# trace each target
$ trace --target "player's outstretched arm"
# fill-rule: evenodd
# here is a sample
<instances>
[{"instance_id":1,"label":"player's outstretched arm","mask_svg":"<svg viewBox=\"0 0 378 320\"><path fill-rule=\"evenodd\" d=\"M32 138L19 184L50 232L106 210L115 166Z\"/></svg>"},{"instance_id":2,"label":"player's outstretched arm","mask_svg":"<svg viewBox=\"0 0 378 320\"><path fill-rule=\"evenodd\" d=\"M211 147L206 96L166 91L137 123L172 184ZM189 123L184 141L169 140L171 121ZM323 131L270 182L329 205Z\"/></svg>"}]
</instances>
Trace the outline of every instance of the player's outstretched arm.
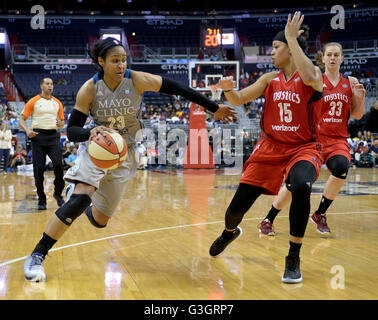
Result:
<instances>
[{"instance_id":1,"label":"player's outstretched arm","mask_svg":"<svg viewBox=\"0 0 378 320\"><path fill-rule=\"evenodd\" d=\"M264 94L266 88L269 84L272 79L279 73L277 72L270 72L261 76L256 82L249 86L239 91L234 91L235 83L232 76L222 78L218 83L218 85L224 92L228 100L231 104L235 106L239 106L245 104L258 98Z\"/></svg>"},{"instance_id":2,"label":"player's outstretched arm","mask_svg":"<svg viewBox=\"0 0 378 320\"><path fill-rule=\"evenodd\" d=\"M236 120L236 112L232 107L225 105L219 106L216 102L212 101L197 91L176 81L156 75L148 73L136 71L132 71L133 81L135 87L139 94L142 94L146 91L151 91L175 95L179 95L190 101L202 106L206 109L214 113L214 114L218 120L229 120L230 117ZM222 111L218 111L221 107Z\"/></svg>"}]
</instances>

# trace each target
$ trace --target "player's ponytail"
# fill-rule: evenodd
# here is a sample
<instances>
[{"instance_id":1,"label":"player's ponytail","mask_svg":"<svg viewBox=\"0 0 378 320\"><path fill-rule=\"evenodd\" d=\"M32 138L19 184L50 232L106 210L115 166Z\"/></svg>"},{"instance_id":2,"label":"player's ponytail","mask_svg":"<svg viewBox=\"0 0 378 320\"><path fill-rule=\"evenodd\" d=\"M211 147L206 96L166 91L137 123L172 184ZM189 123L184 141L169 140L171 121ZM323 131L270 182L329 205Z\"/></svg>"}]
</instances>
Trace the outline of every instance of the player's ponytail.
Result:
<instances>
[{"instance_id":1,"label":"player's ponytail","mask_svg":"<svg viewBox=\"0 0 378 320\"><path fill-rule=\"evenodd\" d=\"M325 65L322 60L323 56L323 51L320 51L320 50L315 54L314 59L315 57L315 61L318 67L323 71L325 70Z\"/></svg>"},{"instance_id":2,"label":"player's ponytail","mask_svg":"<svg viewBox=\"0 0 378 320\"><path fill-rule=\"evenodd\" d=\"M309 36L309 31L310 29L308 25L302 25L300 29L304 31L297 39L298 42L303 51L307 54L308 44L307 45L307 40Z\"/></svg>"}]
</instances>

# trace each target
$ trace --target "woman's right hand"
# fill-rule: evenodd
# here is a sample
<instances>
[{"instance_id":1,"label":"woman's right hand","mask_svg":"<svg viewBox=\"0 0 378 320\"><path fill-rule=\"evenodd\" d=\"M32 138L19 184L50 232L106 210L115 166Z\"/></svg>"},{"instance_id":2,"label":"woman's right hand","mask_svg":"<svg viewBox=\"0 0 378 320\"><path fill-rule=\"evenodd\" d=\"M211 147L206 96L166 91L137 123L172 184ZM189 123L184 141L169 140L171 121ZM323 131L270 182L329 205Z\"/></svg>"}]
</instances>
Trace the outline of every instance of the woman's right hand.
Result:
<instances>
[{"instance_id":1,"label":"woman's right hand","mask_svg":"<svg viewBox=\"0 0 378 320\"><path fill-rule=\"evenodd\" d=\"M233 76L227 76L229 77L224 77L221 79L219 81L217 85L220 88L224 91L232 90L236 87L236 83L233 79Z\"/></svg>"},{"instance_id":2,"label":"woman's right hand","mask_svg":"<svg viewBox=\"0 0 378 320\"><path fill-rule=\"evenodd\" d=\"M95 137L96 139L98 136L99 135L104 135L105 132L111 132L115 131L107 127L103 126L98 126L91 129L90 133L90 137L89 140L90 140Z\"/></svg>"}]
</instances>

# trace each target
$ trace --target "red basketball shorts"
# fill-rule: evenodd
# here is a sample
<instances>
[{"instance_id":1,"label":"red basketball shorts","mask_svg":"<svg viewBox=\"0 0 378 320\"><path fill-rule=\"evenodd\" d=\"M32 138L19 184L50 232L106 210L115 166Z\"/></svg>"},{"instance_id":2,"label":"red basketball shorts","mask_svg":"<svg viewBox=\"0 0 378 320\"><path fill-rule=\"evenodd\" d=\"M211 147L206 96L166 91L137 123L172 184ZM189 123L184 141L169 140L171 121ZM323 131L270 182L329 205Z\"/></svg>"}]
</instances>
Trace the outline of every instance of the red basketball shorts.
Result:
<instances>
[{"instance_id":1,"label":"red basketball shorts","mask_svg":"<svg viewBox=\"0 0 378 320\"><path fill-rule=\"evenodd\" d=\"M292 166L299 161L304 160L311 162L315 167L318 177L320 169L322 165L322 159L320 151L318 151L319 147L315 142L312 142L297 146L283 144L272 140L266 137L260 140L256 145L253 152L244 165L240 183L244 183L261 187L265 189L264 194L273 195L277 194L286 176L287 177Z\"/></svg>"},{"instance_id":2,"label":"red basketball shorts","mask_svg":"<svg viewBox=\"0 0 378 320\"><path fill-rule=\"evenodd\" d=\"M325 163L332 157L336 155L341 155L346 157L349 161L350 163L351 159L350 148L345 138L335 138L324 136L320 136L318 141L321 143L322 147L322 156L324 160L324 164Z\"/></svg>"}]
</instances>

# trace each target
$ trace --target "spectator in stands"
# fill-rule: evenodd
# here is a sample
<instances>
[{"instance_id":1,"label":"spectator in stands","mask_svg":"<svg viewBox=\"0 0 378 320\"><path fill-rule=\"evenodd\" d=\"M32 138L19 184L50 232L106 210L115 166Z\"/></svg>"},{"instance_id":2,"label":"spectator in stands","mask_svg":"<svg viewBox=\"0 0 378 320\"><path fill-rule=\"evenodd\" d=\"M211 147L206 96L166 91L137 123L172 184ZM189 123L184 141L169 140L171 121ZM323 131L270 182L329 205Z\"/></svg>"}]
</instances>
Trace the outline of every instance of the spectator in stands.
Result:
<instances>
[{"instance_id":1,"label":"spectator in stands","mask_svg":"<svg viewBox=\"0 0 378 320\"><path fill-rule=\"evenodd\" d=\"M357 133L357 137L359 140L357 141L359 141L363 140L363 135L362 131L359 130Z\"/></svg>"},{"instance_id":2,"label":"spectator in stands","mask_svg":"<svg viewBox=\"0 0 378 320\"><path fill-rule=\"evenodd\" d=\"M373 132L377 132L378 130L378 100L376 100L373 107L371 107L369 111L365 114L366 116L366 129Z\"/></svg>"},{"instance_id":3,"label":"spectator in stands","mask_svg":"<svg viewBox=\"0 0 378 320\"><path fill-rule=\"evenodd\" d=\"M374 162L373 155L369 152L369 148L368 147L364 147L363 149L363 153L361 154L360 155L359 159L357 162L357 167L366 167L370 168L374 166Z\"/></svg>"},{"instance_id":4,"label":"spectator in stands","mask_svg":"<svg viewBox=\"0 0 378 320\"><path fill-rule=\"evenodd\" d=\"M350 148L351 160L352 163L355 164L355 152L357 148L358 144L357 138L352 139L351 136L350 132L349 134L349 136L346 140Z\"/></svg>"},{"instance_id":5,"label":"spectator in stands","mask_svg":"<svg viewBox=\"0 0 378 320\"><path fill-rule=\"evenodd\" d=\"M366 134L366 141L369 146L371 146L373 138L372 137L371 131L367 131Z\"/></svg>"},{"instance_id":6,"label":"spectator in stands","mask_svg":"<svg viewBox=\"0 0 378 320\"><path fill-rule=\"evenodd\" d=\"M12 138L12 132L7 127L7 123L4 121L2 121L0 131L0 163L3 159L4 160L3 171L4 174L6 174L8 170L8 167L10 152L12 146L11 142Z\"/></svg>"},{"instance_id":7,"label":"spectator in stands","mask_svg":"<svg viewBox=\"0 0 378 320\"><path fill-rule=\"evenodd\" d=\"M207 117L206 115L206 119L205 121L207 126L214 126L215 120L215 119L212 115L208 115Z\"/></svg>"},{"instance_id":8,"label":"spectator in stands","mask_svg":"<svg viewBox=\"0 0 378 320\"><path fill-rule=\"evenodd\" d=\"M181 116L180 120L182 124L188 124L189 122L189 116L188 112L183 112L183 114Z\"/></svg>"},{"instance_id":9,"label":"spectator in stands","mask_svg":"<svg viewBox=\"0 0 378 320\"><path fill-rule=\"evenodd\" d=\"M147 146L147 150L146 152L148 159L149 168L151 169L153 164L156 164L158 157L158 152L151 143L148 143Z\"/></svg>"},{"instance_id":10,"label":"spectator in stands","mask_svg":"<svg viewBox=\"0 0 378 320\"><path fill-rule=\"evenodd\" d=\"M72 152L72 148L74 145L74 143L73 142L71 146L71 143L67 140L65 143L62 153L63 162L64 168L65 170L69 169L69 167L66 162L66 160Z\"/></svg>"},{"instance_id":11,"label":"spectator in stands","mask_svg":"<svg viewBox=\"0 0 378 320\"><path fill-rule=\"evenodd\" d=\"M220 164L221 166L225 166L230 165L226 162L228 162L231 155L231 152L230 147L226 147L225 141L223 138L221 141L221 144L217 149L214 155L214 156L216 160L216 164ZM220 166L215 166L218 167Z\"/></svg>"},{"instance_id":12,"label":"spectator in stands","mask_svg":"<svg viewBox=\"0 0 378 320\"><path fill-rule=\"evenodd\" d=\"M53 164L55 178L54 183L55 190L53 196L56 200L59 207L64 204L62 194L65 184L63 179L64 171L61 146L60 143L60 134L56 129L61 128L65 125L63 106L61 102L52 95L53 89L53 81L49 78L45 78L40 81L41 94L35 96L27 102L20 118L20 126L31 140L33 156L33 168L35 183L37 189L38 199L38 210L46 210L46 196L44 192L44 175L46 154L50 158ZM28 128L26 121L32 114L32 129Z\"/></svg>"},{"instance_id":13,"label":"spectator in stands","mask_svg":"<svg viewBox=\"0 0 378 320\"><path fill-rule=\"evenodd\" d=\"M10 166L14 171L19 165L25 165L26 163L26 157L27 155L26 150L24 150L22 145L21 144L17 144L14 155L11 161Z\"/></svg>"},{"instance_id":14,"label":"spectator in stands","mask_svg":"<svg viewBox=\"0 0 378 320\"><path fill-rule=\"evenodd\" d=\"M242 74L240 80L240 89L242 89L248 86L249 86L249 79Z\"/></svg>"},{"instance_id":15,"label":"spectator in stands","mask_svg":"<svg viewBox=\"0 0 378 320\"><path fill-rule=\"evenodd\" d=\"M75 146L74 145L73 142L71 146L71 142L67 140L65 143L62 154L63 159L67 158L71 153L71 147Z\"/></svg>"},{"instance_id":16,"label":"spectator in stands","mask_svg":"<svg viewBox=\"0 0 378 320\"><path fill-rule=\"evenodd\" d=\"M18 139L16 134L12 134L11 146L10 157L12 158L14 155L16 148L16 147L18 143Z\"/></svg>"},{"instance_id":17,"label":"spectator in stands","mask_svg":"<svg viewBox=\"0 0 378 320\"><path fill-rule=\"evenodd\" d=\"M360 154L362 153L365 146L365 141L359 141L358 146L357 144L357 148L355 152L359 154Z\"/></svg>"},{"instance_id":18,"label":"spectator in stands","mask_svg":"<svg viewBox=\"0 0 378 320\"><path fill-rule=\"evenodd\" d=\"M172 112L171 114L170 121L173 123L178 123L180 122L180 118L175 114Z\"/></svg>"},{"instance_id":19,"label":"spectator in stands","mask_svg":"<svg viewBox=\"0 0 378 320\"><path fill-rule=\"evenodd\" d=\"M27 151L26 164L31 164L32 162L32 150L31 148Z\"/></svg>"},{"instance_id":20,"label":"spectator in stands","mask_svg":"<svg viewBox=\"0 0 378 320\"><path fill-rule=\"evenodd\" d=\"M147 155L147 150L145 146L141 142L137 142L136 153L138 166L137 167L138 170L143 170L147 168L147 164L148 160Z\"/></svg>"},{"instance_id":21,"label":"spectator in stands","mask_svg":"<svg viewBox=\"0 0 378 320\"><path fill-rule=\"evenodd\" d=\"M244 128L243 131L243 164L247 161L251 154L253 149L252 139L250 137L248 133Z\"/></svg>"},{"instance_id":22,"label":"spectator in stands","mask_svg":"<svg viewBox=\"0 0 378 320\"><path fill-rule=\"evenodd\" d=\"M3 102L0 106L0 121L7 121L8 119L7 107L5 103L4 105Z\"/></svg>"},{"instance_id":23,"label":"spectator in stands","mask_svg":"<svg viewBox=\"0 0 378 320\"><path fill-rule=\"evenodd\" d=\"M12 106L9 101L6 104L6 111L9 119L14 118L18 117L17 116L17 114L15 110Z\"/></svg>"},{"instance_id":24,"label":"spectator in stands","mask_svg":"<svg viewBox=\"0 0 378 320\"><path fill-rule=\"evenodd\" d=\"M70 167L74 166L75 162L77 158L77 148L75 145L72 149L72 154L71 152L69 156L65 158L65 163L66 163L68 167Z\"/></svg>"},{"instance_id":25,"label":"spectator in stands","mask_svg":"<svg viewBox=\"0 0 378 320\"><path fill-rule=\"evenodd\" d=\"M357 145L357 140L351 138L351 134L349 132L348 135L347 141L350 147L353 151L356 149Z\"/></svg>"},{"instance_id":26,"label":"spectator in stands","mask_svg":"<svg viewBox=\"0 0 378 320\"><path fill-rule=\"evenodd\" d=\"M200 47L199 52L197 59L199 60L203 60L204 58L204 52L202 48L201 49Z\"/></svg>"},{"instance_id":27,"label":"spectator in stands","mask_svg":"<svg viewBox=\"0 0 378 320\"><path fill-rule=\"evenodd\" d=\"M373 161L375 161L375 165L378 165L378 138L375 138L372 145L369 150L369 151L372 155L375 160Z\"/></svg>"}]
</instances>

